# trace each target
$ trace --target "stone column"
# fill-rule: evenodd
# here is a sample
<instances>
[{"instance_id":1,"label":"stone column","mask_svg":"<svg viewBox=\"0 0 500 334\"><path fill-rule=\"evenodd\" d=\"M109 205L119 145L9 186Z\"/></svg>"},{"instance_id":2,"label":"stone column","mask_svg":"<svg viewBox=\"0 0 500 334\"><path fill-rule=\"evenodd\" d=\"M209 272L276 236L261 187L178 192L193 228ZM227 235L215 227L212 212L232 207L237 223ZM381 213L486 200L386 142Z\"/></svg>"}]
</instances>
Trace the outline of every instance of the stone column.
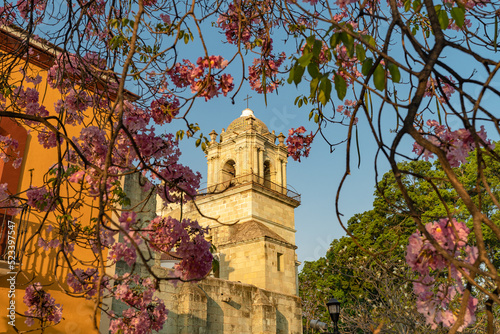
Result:
<instances>
[{"instance_id":1,"label":"stone column","mask_svg":"<svg viewBox=\"0 0 500 334\"><path fill-rule=\"evenodd\" d=\"M258 160L259 168L259 175L263 180L264 176L264 153L263 149L259 149L259 162Z\"/></svg>"},{"instance_id":2,"label":"stone column","mask_svg":"<svg viewBox=\"0 0 500 334\"><path fill-rule=\"evenodd\" d=\"M287 186L286 168L287 163L286 161L283 161L282 168L283 177L282 175L283 183L283 187L286 188ZM285 192L286 194L286 189Z\"/></svg>"},{"instance_id":3,"label":"stone column","mask_svg":"<svg viewBox=\"0 0 500 334\"><path fill-rule=\"evenodd\" d=\"M255 147L254 149L253 166L253 173L256 175L258 175L259 171L258 156L258 148Z\"/></svg>"},{"instance_id":4,"label":"stone column","mask_svg":"<svg viewBox=\"0 0 500 334\"><path fill-rule=\"evenodd\" d=\"M213 158L211 157L210 156L207 160L208 169L207 172L207 188L211 187L213 184L214 183L213 178Z\"/></svg>"},{"instance_id":5,"label":"stone column","mask_svg":"<svg viewBox=\"0 0 500 334\"><path fill-rule=\"evenodd\" d=\"M276 179L276 183L281 186L283 186L282 177L282 160L279 158L277 158L276 167L277 176Z\"/></svg>"}]
</instances>

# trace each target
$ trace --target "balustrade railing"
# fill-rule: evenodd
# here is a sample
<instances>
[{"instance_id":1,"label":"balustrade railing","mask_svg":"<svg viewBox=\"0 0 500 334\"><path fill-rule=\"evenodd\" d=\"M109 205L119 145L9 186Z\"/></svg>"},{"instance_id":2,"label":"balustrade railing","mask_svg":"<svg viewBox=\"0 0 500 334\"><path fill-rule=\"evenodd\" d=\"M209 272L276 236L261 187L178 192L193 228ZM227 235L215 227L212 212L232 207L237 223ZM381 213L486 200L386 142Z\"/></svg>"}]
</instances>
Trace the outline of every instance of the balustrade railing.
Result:
<instances>
[{"instance_id":1,"label":"balustrade railing","mask_svg":"<svg viewBox=\"0 0 500 334\"><path fill-rule=\"evenodd\" d=\"M301 195L295 192L269 180L259 176L255 174L248 174L236 177L231 179L211 186L197 191L199 195L204 195L217 193L221 193L229 188L241 185L248 184L253 184L258 185L271 190L279 194L283 195L300 202L301 200Z\"/></svg>"},{"instance_id":2,"label":"balustrade railing","mask_svg":"<svg viewBox=\"0 0 500 334\"><path fill-rule=\"evenodd\" d=\"M6 261L10 262L15 259L15 263L19 263L24 251L23 247L26 237L27 222L26 219L28 211L26 206L21 210L21 214L18 215L19 219L13 220L12 216L7 214L7 209L0 209L0 261Z\"/></svg>"}]
</instances>

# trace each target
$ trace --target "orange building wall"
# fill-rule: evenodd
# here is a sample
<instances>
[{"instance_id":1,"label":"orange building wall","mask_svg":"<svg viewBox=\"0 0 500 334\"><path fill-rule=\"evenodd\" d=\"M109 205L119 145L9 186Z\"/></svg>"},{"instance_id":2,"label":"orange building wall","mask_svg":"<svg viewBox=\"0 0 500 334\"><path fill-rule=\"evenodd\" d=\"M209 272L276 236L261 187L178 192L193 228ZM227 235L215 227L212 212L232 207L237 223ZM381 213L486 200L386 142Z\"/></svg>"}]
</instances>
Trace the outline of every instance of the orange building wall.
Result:
<instances>
[{"instance_id":1,"label":"orange building wall","mask_svg":"<svg viewBox=\"0 0 500 334\"><path fill-rule=\"evenodd\" d=\"M67 289L65 282L68 271L61 258L57 269L56 251L45 252L37 246L38 236L29 242L22 261L22 270L16 279L15 302L17 312L23 314L26 308L23 302L24 291L29 281L40 282L58 303L63 305L63 319L61 323L52 328L48 328L44 333L97 333L93 328L92 316L94 312L94 302L79 298L74 298L61 293L54 275L54 271L62 279L59 283ZM28 132L25 153L20 171L19 186L17 190L27 190L30 185L41 186L46 172L57 162L57 153L56 148L47 150L38 143L37 132ZM40 96L40 103L44 105L51 114L55 116L54 104L60 97L60 93L46 85L46 71L39 67L31 66L31 74L40 74L43 78L39 86ZM11 275L6 276L0 276L0 325L0 333L17 333L9 324L7 305L9 305L9 284L7 280ZM45 215L33 209L29 218L27 237L28 239L39 226L39 220ZM38 321L31 328L25 325L23 316L17 315L15 321L17 329L22 330L32 329L37 325ZM91 212L90 207L82 207L80 219L82 223L90 222ZM90 258L91 253L76 247L74 255L81 259ZM69 126L69 137L78 135L79 129ZM55 222L55 217L51 214L48 218L48 222ZM28 86L33 84L24 84Z\"/></svg>"}]
</instances>

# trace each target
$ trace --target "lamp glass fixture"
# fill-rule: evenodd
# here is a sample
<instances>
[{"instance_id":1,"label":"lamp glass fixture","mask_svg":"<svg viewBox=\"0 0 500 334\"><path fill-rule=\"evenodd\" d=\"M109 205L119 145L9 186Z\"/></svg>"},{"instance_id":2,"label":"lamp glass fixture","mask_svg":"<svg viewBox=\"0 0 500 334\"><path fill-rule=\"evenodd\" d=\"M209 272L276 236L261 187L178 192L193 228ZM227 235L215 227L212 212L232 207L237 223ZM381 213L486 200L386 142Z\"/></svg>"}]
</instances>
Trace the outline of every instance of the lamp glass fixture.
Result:
<instances>
[{"instance_id":1,"label":"lamp glass fixture","mask_svg":"<svg viewBox=\"0 0 500 334\"><path fill-rule=\"evenodd\" d=\"M327 304L328 310L330 315L332 319L332 321L337 322L339 317L340 311L340 302L334 298L332 298L325 304Z\"/></svg>"}]
</instances>

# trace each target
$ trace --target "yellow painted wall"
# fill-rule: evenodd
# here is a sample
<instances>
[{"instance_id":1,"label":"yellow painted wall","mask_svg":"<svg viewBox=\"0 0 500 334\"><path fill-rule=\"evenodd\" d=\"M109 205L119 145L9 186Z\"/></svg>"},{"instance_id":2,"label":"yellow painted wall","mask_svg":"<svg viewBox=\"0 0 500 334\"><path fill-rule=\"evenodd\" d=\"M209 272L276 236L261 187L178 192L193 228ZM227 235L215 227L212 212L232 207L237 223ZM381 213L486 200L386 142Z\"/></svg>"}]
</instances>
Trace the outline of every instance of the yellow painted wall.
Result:
<instances>
[{"instance_id":1,"label":"yellow painted wall","mask_svg":"<svg viewBox=\"0 0 500 334\"><path fill-rule=\"evenodd\" d=\"M94 301L71 297L61 292L58 283L67 288L65 281L68 270L62 259L57 259L55 250L45 252L36 245L39 239L35 238L29 242L24 254L21 271L16 280L15 301L17 313L24 313L26 308L23 302L24 290L29 282L40 282L58 303L63 305L63 320L57 326L47 329L44 333L98 333L93 329L92 318L95 305ZM57 155L56 148L47 150L38 143L37 132L33 131L28 136L26 148L22 166L22 174L18 190L25 190L29 188L30 184L34 186L41 186L46 172L57 162ZM40 98L40 103L44 105L51 115L55 115L54 104L61 96L59 92L46 85L46 78L47 72L38 67L30 66L30 74L40 74L43 79L39 86ZM7 280L11 275L0 277L0 303L2 310L0 314L0 333L15 333L14 329L8 324L7 311L4 306L9 304L9 285ZM39 222L45 214L32 210L29 220L27 237L31 236L40 227ZM90 223L91 210L87 205L79 209L79 220L83 223ZM74 255L81 259L91 259L89 251L75 247ZM17 315L16 320L16 327L20 330L26 330L34 327L27 327L24 323L25 317ZM77 136L80 129L68 125L69 137ZM56 221L54 215L50 214L47 221L52 222ZM12 81L16 82L21 78L19 72L19 77L14 77ZM60 281L56 282L55 273L56 271ZM86 269L80 265L76 268ZM32 84L24 84L32 87ZM89 198L87 202L92 202Z\"/></svg>"}]
</instances>

